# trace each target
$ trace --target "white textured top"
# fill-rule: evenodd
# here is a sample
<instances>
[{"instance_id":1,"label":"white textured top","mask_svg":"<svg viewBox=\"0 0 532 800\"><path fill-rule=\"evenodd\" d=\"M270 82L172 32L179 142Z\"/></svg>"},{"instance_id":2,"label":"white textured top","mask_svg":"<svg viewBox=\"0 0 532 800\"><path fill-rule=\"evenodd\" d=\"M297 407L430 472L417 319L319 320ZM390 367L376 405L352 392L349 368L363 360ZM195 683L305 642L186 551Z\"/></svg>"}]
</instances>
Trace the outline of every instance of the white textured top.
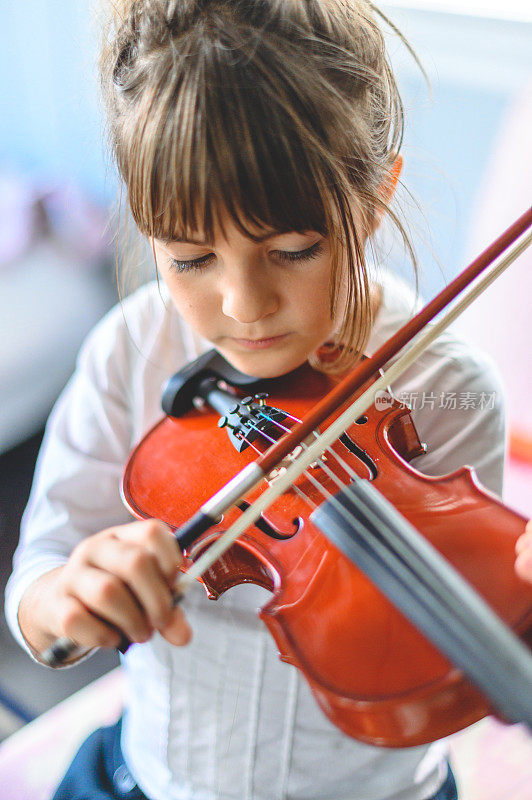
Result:
<instances>
[{"instance_id":1,"label":"white textured top","mask_svg":"<svg viewBox=\"0 0 532 800\"><path fill-rule=\"evenodd\" d=\"M269 594L254 586L236 587L216 602L208 601L199 585L187 595L185 609L195 634L188 647L174 648L156 634L149 643L132 646L122 659L128 687L122 746L130 770L145 794L156 800L426 800L443 781L445 748L440 744L397 750L372 747L349 738L329 723L295 669L279 661L274 643L255 613ZM131 520L120 501L119 488L124 465L132 447L160 417L161 384L207 344L196 340L155 284L148 284L110 312L88 338L80 354L77 369L58 402L48 424L6 598L7 619L14 634L25 647L17 622L18 603L27 586L43 573L65 562L75 543L98 530ZM418 406L412 414L421 439L427 443L429 451L414 464L426 474L445 474L466 462L476 467L482 482L498 494L501 490L504 447L503 395L497 374L487 359L450 334L443 335L408 371L393 389ZM413 294L397 279L386 273L382 278L383 298L367 351L372 352L415 311Z\"/></svg>"}]
</instances>

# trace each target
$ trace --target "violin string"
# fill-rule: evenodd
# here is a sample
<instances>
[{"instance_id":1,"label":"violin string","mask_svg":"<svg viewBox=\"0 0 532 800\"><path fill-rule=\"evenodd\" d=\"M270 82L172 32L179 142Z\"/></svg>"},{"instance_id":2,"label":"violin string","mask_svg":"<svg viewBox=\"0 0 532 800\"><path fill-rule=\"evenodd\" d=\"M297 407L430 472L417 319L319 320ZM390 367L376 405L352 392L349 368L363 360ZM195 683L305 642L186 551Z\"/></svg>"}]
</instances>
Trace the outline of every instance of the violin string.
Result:
<instances>
[{"instance_id":1,"label":"violin string","mask_svg":"<svg viewBox=\"0 0 532 800\"><path fill-rule=\"evenodd\" d=\"M294 485L293 487L298 495L307 503L315 510L318 508L318 505L311 497L298 487ZM307 474L309 473L304 473Z\"/></svg>"},{"instance_id":2,"label":"violin string","mask_svg":"<svg viewBox=\"0 0 532 800\"><path fill-rule=\"evenodd\" d=\"M262 417L272 423L273 425L287 433L290 432L291 429L283 425L277 420L262 411L260 413ZM301 419L294 416L287 412L282 411L286 416L298 423L300 423ZM301 447L306 450L308 448L305 442L301 442ZM270 441L277 441L272 438L264 436ZM261 431L260 431L261 435L266 435ZM317 461L321 462L321 456ZM303 474L308 474L306 470ZM316 436L318 435L315 431L314 434ZM327 451L330 451L330 448L327 448Z\"/></svg>"},{"instance_id":3,"label":"violin string","mask_svg":"<svg viewBox=\"0 0 532 800\"><path fill-rule=\"evenodd\" d=\"M336 461L344 470L352 481L356 481L357 479L361 479L356 472L344 459L344 458L330 447L325 451L333 456ZM338 476L334 472L331 476L335 481L340 489L345 488L345 484L343 484ZM327 471L328 467L323 467Z\"/></svg>"},{"instance_id":4,"label":"violin string","mask_svg":"<svg viewBox=\"0 0 532 800\"><path fill-rule=\"evenodd\" d=\"M333 457L345 471L352 480L357 479L358 475L336 451L334 451L330 445L324 451ZM262 412L262 416L267 419L285 432L289 432L291 429L283 425L272 417L267 415ZM282 411L286 416L298 423L300 423L301 419L294 416L288 412ZM307 450L309 446L304 442L300 442L303 449ZM339 487L342 488L345 486L336 480L337 476L334 477ZM319 435L317 431L312 432L317 439ZM318 462L322 462L322 457L315 460ZM323 462L322 467L327 471L328 471Z\"/></svg>"},{"instance_id":5,"label":"violin string","mask_svg":"<svg viewBox=\"0 0 532 800\"><path fill-rule=\"evenodd\" d=\"M263 418L271 422L271 423L285 432L290 432L291 429L283 425L272 417L262 412L260 412ZM303 497L316 508L317 506L311 498L312 497L306 495L294 484L294 489ZM302 420L286 412L282 412L288 417L298 423ZM325 463L320 456L316 461L328 472L330 471L325 467ZM303 450L307 450L308 448L305 442L301 442L301 446ZM310 478L310 473L306 469L302 474ZM327 452L334 452L328 448L327 448ZM270 437L266 437L268 440L273 441ZM317 432L313 434L317 437ZM263 435L263 431L259 432Z\"/></svg>"},{"instance_id":6,"label":"violin string","mask_svg":"<svg viewBox=\"0 0 532 800\"><path fill-rule=\"evenodd\" d=\"M359 477L356 472L347 463L346 461L329 446L325 451L329 455L342 467L352 481ZM336 484L340 489L345 488L345 484L341 480L328 466L322 456L315 460ZM261 411L261 416L271 422L272 424L286 432L291 430L269 415ZM331 495L323 486L322 494L327 500ZM295 421L299 422L302 421L287 412L282 412ZM303 474L308 478L312 478L310 472L306 469ZM308 449L307 443L301 441L301 446L304 450ZM270 441L276 441L271 437L267 437L261 430L261 434ZM313 435L318 436L315 431ZM311 482L315 483L315 479ZM310 497L306 498L310 501Z\"/></svg>"},{"instance_id":7,"label":"violin string","mask_svg":"<svg viewBox=\"0 0 532 800\"><path fill-rule=\"evenodd\" d=\"M333 450L331 446L328 446L324 451L333 457L347 473L349 477L353 480L360 476L347 463L342 457ZM338 477L325 467L321 457L315 460L323 464L321 465L335 481L340 488L344 488L344 484L341 484ZM262 412L262 416L281 428L284 432L289 432L291 429L284 426L280 423ZM301 419L294 416L288 412L282 412L288 417L297 423L301 423ZM308 447L305 442L301 442L301 446L307 451ZM317 439L319 437L319 433L316 431L312 432Z\"/></svg>"},{"instance_id":8,"label":"violin string","mask_svg":"<svg viewBox=\"0 0 532 800\"><path fill-rule=\"evenodd\" d=\"M248 439L244 436L242 440L246 442L257 454L261 455L262 451L255 445L254 445L252 441Z\"/></svg>"},{"instance_id":9,"label":"violin string","mask_svg":"<svg viewBox=\"0 0 532 800\"><path fill-rule=\"evenodd\" d=\"M357 525L359 533L365 532L367 536L372 534L361 521L351 514L336 500L335 495L331 492L307 469L303 473L324 499L334 505L346 522L352 526ZM329 446L326 451L346 473L353 482L362 480L344 458ZM341 479L329 466L321 456L317 461L325 472L341 491L346 485ZM293 483L292 487L306 502L312 505L315 510L319 505L313 501L311 497ZM359 510L367 516L371 509L359 496L357 500ZM276 420L262 413L262 416L283 430L289 430ZM301 445L304 450L308 449L306 443L302 441Z\"/></svg>"},{"instance_id":10,"label":"violin string","mask_svg":"<svg viewBox=\"0 0 532 800\"><path fill-rule=\"evenodd\" d=\"M310 496L305 494L295 483L292 487L298 495L307 502L315 508L317 508L317 504L312 500ZM260 434L268 441L274 444L277 440L270 436L269 436L264 432L260 430ZM245 441L257 452L260 453L260 450L256 447L253 444L245 435L242 440ZM262 414L263 417L270 419L270 421L282 428L284 430L289 430L276 421L270 418L266 417L266 415ZM309 476L308 469L302 474Z\"/></svg>"},{"instance_id":11,"label":"violin string","mask_svg":"<svg viewBox=\"0 0 532 800\"><path fill-rule=\"evenodd\" d=\"M306 503L311 506L314 510L318 508L318 504L296 484L294 483L291 487L300 498ZM244 436L244 441L246 441L256 452L260 453L260 450L256 447ZM310 476L307 469L304 473L307 477L311 477Z\"/></svg>"},{"instance_id":12,"label":"violin string","mask_svg":"<svg viewBox=\"0 0 532 800\"><path fill-rule=\"evenodd\" d=\"M355 480L359 477L352 467L349 466L346 461L329 446L326 448L325 452L344 469L350 479ZM344 489L346 484L342 482L338 475L327 465L325 460L322 456L315 460L326 473L340 489ZM303 473L315 486L323 497L327 500L333 496L307 469ZM275 425L286 431L290 430L274 419L264 414L264 412L261 414ZM301 491L298 492L317 509L317 504L312 501L310 495L306 495ZM286 412L282 412L298 423L301 420ZM308 450L308 446L305 442L301 442L301 446L304 450ZM317 432L314 432L314 436L318 436Z\"/></svg>"},{"instance_id":13,"label":"violin string","mask_svg":"<svg viewBox=\"0 0 532 800\"><path fill-rule=\"evenodd\" d=\"M346 463L344 459L329 446L324 452L328 453L345 471L351 481L356 480L360 476ZM324 453L316 459L316 463L327 473L340 490L347 485L325 464ZM265 412L260 407L256 410L260 416L277 428L285 433L289 433L291 429L284 425L270 414ZM321 484L312 478L307 468L302 472L315 486L324 499L328 499L333 495ZM299 496L316 509L317 505L310 496L294 483L292 487ZM253 423L253 427L264 439L272 444L276 443L277 439L269 435L263 430L258 429L257 423ZM278 411L299 424L301 419L284 410L278 409L272 409ZM262 453L245 434L242 438L256 453ZM304 441L299 444L303 450L308 450L308 446ZM319 433L314 431L313 435L318 439Z\"/></svg>"},{"instance_id":14,"label":"violin string","mask_svg":"<svg viewBox=\"0 0 532 800\"><path fill-rule=\"evenodd\" d=\"M338 500L336 496L331 492L313 475L306 469L304 474L321 496L334 507L340 515L351 528L356 527L359 536L365 534L366 541L374 541L374 535L368 524L372 518L375 525L375 515L370 505L365 502L363 498L357 496L357 508L364 516L363 520L350 513ZM406 575L422 580L420 576L416 571L412 572L408 565L397 561L390 561L388 550L388 545L385 537L384 542L380 542L379 547L373 558L382 565L380 569L386 570L388 574L405 584L405 578L401 579L400 575L406 568ZM336 461L353 480L361 481L362 480L343 458L329 447L326 452L330 453ZM319 461L322 468L335 484L341 489L346 487L337 474L320 458ZM432 596L429 586L422 582L425 600ZM383 534L383 525L391 531L389 523L382 519L377 519L380 529ZM305 497L304 493L300 491L301 495L317 509L317 505L309 497ZM384 553L377 555L378 550L384 548ZM303 441L302 446L306 450L307 446ZM456 609L453 619L457 620ZM411 584L407 577L406 582ZM275 424L276 420L270 420ZM294 483L292 488L296 488Z\"/></svg>"},{"instance_id":15,"label":"violin string","mask_svg":"<svg viewBox=\"0 0 532 800\"><path fill-rule=\"evenodd\" d=\"M262 417L276 425L279 428L288 433L291 429L283 425L277 420L265 413L259 409L259 412ZM299 423L301 422L301 419L295 417L291 415L286 412L282 412L287 416Z\"/></svg>"},{"instance_id":16,"label":"violin string","mask_svg":"<svg viewBox=\"0 0 532 800\"><path fill-rule=\"evenodd\" d=\"M326 448L325 452L332 456L336 461L345 471L351 480L355 480L358 476L356 472L348 465L346 461L329 446ZM325 464L325 460L322 456L316 460L324 470L340 489L345 488L345 484L342 483L339 477ZM289 432L291 429L283 425L272 417L260 411L262 417L266 419L285 432ZM287 412L281 412L299 424L301 420ZM305 442L301 442L301 447L305 450L309 449ZM309 470L305 470L303 474L310 478ZM318 433L314 431L314 436L317 437ZM308 498L309 502L313 502L309 496ZM316 504L312 504L316 507Z\"/></svg>"},{"instance_id":17,"label":"violin string","mask_svg":"<svg viewBox=\"0 0 532 800\"><path fill-rule=\"evenodd\" d=\"M326 488L307 468L302 474L308 479L325 501L332 502L337 506L335 495ZM325 451L346 473L352 481L362 480L353 468L346 462L344 458L329 446ZM322 456L315 460L341 491L347 484L331 469ZM342 506L338 504L338 511L349 525L357 525L360 531L361 522ZM307 503L312 506L314 510L318 508L318 504L314 501L310 495L294 483L291 488ZM261 416L276 427L286 432L291 430L270 416L261 411ZM361 512L367 514L370 510L369 506L359 496L358 501L358 507ZM273 437L269 436L263 431L258 431L266 440L272 442L276 441ZM243 438L256 452L260 452L247 437ZM298 418L286 412L282 412L297 422ZM305 442L301 442L302 449L307 450L308 446ZM313 436L318 436L316 431Z\"/></svg>"},{"instance_id":18,"label":"violin string","mask_svg":"<svg viewBox=\"0 0 532 800\"><path fill-rule=\"evenodd\" d=\"M274 444L278 441L273 437L268 435L263 431L259 431L260 435L268 441L273 444ZM249 441L244 435L243 440L250 442Z\"/></svg>"},{"instance_id":19,"label":"violin string","mask_svg":"<svg viewBox=\"0 0 532 800\"><path fill-rule=\"evenodd\" d=\"M314 502L310 496L305 494L295 483L292 487L294 490L301 498L315 509L319 506ZM254 443L245 436L241 440L246 442L256 453L261 454L261 450L253 444ZM304 472L307 474L307 471Z\"/></svg>"}]
</instances>

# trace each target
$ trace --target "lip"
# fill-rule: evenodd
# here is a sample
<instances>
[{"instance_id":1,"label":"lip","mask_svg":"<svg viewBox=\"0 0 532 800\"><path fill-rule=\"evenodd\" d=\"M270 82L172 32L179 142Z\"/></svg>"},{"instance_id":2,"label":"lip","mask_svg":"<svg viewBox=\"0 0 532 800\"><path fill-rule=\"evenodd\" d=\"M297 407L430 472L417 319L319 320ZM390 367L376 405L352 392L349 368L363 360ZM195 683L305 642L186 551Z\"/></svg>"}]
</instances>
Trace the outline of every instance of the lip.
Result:
<instances>
[{"instance_id":1,"label":"lip","mask_svg":"<svg viewBox=\"0 0 532 800\"><path fill-rule=\"evenodd\" d=\"M276 335L278 336L259 339L249 339L232 337L232 341L238 345L246 349L253 350L268 349L266 348L272 347L280 343L287 338L289 334Z\"/></svg>"}]
</instances>

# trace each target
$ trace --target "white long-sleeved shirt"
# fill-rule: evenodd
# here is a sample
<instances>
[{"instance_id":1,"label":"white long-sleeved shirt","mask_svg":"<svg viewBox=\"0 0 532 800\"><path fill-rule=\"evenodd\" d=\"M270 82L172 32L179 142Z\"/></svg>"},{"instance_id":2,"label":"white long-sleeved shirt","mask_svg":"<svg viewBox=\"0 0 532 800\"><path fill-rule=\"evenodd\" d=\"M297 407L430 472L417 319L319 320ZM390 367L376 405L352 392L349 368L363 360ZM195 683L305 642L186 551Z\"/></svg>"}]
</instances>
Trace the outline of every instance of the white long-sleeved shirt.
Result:
<instances>
[{"instance_id":1,"label":"white long-sleeved shirt","mask_svg":"<svg viewBox=\"0 0 532 800\"><path fill-rule=\"evenodd\" d=\"M275 644L255 613L270 595L256 586L235 587L216 602L208 601L199 585L187 595L185 609L195 635L188 647L175 648L157 634L148 643L132 646L122 660L128 689L122 743L128 767L147 797L160 800L427 800L441 784L445 769L445 748L440 744L395 750L373 747L351 739L334 727L320 710L297 670L279 661ZM49 420L11 577L6 592L6 616L16 638L26 647L16 620L20 599L29 585L47 571L64 563L75 545L85 537L104 528L131 520L118 494L122 473L131 448L160 417L161 384L208 344L199 341L183 323L165 293L149 283L108 314L88 338L80 354L77 369L58 402ZM501 492L504 446L503 394L496 372L487 359L450 334L445 334L420 357L393 387L395 393L414 404L413 420L429 452L411 463L426 474L443 474L467 463L475 467L484 484L497 493ZM392 275L382 275L382 301L367 349L372 352L414 313L415 300L409 289Z\"/></svg>"}]
</instances>

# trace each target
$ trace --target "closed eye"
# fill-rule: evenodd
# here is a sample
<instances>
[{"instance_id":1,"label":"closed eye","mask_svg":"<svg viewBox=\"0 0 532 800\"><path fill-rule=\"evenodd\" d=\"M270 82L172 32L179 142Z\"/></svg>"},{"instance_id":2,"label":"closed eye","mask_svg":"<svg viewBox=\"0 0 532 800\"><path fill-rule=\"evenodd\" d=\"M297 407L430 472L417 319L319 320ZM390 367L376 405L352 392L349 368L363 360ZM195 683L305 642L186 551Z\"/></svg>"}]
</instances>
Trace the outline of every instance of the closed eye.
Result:
<instances>
[{"instance_id":1,"label":"closed eye","mask_svg":"<svg viewBox=\"0 0 532 800\"><path fill-rule=\"evenodd\" d=\"M296 262L302 262L310 260L319 256L323 253L323 244L321 240L318 241L306 249L297 251L291 251L277 250L271 251L271 255L278 261L282 263L288 264ZM215 253L210 253L195 259L184 261L172 258L170 261L170 267L178 273L182 273L195 270L200 270L210 265L215 258Z\"/></svg>"},{"instance_id":2,"label":"closed eye","mask_svg":"<svg viewBox=\"0 0 532 800\"><path fill-rule=\"evenodd\" d=\"M319 256L323 253L323 244L321 240L318 241L306 249L298 251L282 251L284 250L272 251L275 255L276 259L284 263L301 262L310 260Z\"/></svg>"},{"instance_id":3,"label":"closed eye","mask_svg":"<svg viewBox=\"0 0 532 800\"><path fill-rule=\"evenodd\" d=\"M214 253L210 253L195 260L182 261L172 258L170 261L170 265L172 269L179 273L195 270L199 270L209 265L215 257Z\"/></svg>"}]
</instances>

